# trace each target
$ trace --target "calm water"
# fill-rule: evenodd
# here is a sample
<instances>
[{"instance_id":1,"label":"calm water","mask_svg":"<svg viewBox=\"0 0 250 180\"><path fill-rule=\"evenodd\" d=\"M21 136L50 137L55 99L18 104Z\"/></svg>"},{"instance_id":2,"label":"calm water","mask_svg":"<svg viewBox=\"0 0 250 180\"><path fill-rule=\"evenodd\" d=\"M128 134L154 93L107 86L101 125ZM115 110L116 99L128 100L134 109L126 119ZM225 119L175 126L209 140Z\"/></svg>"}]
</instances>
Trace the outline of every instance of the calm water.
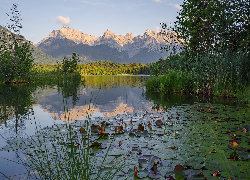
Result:
<instances>
[{"instance_id":1,"label":"calm water","mask_svg":"<svg viewBox=\"0 0 250 180\"><path fill-rule=\"evenodd\" d=\"M0 97L1 115L0 124L0 148L6 145L6 140L13 137L13 138L23 136L25 137L33 135L38 129L55 124L59 124L69 120L72 121L86 117L89 114L93 114L93 116L102 116L109 117L114 116L119 113L133 112L150 111L152 110L153 102L145 98L145 90L143 83L147 76L85 76L76 84L53 84L38 86L24 85L7 87L5 86L1 86ZM0 151L0 171L11 178L16 178L26 176L22 174L27 170L22 166L8 160L7 159L19 162L19 152L10 152ZM0 173L0 179L4 178Z\"/></svg>"},{"instance_id":2,"label":"calm water","mask_svg":"<svg viewBox=\"0 0 250 180\"><path fill-rule=\"evenodd\" d=\"M84 76L75 82L51 83L40 85L0 86L0 111L1 115L0 122L0 149L7 144L7 140L17 137L27 137L33 135L39 129L44 127L76 120L85 118L88 115L106 117L111 117L121 113L144 112L148 112L167 109L167 108L184 104L191 104L198 102L210 101L210 103L236 104L232 101L214 100L204 99L201 97L178 95L164 96L157 94L147 94L143 83L148 76ZM18 164L24 156L17 150L13 152L0 151L0 171L11 179L20 179L26 177L25 173L28 170L23 166ZM0 180L6 178L0 173Z\"/></svg>"}]
</instances>

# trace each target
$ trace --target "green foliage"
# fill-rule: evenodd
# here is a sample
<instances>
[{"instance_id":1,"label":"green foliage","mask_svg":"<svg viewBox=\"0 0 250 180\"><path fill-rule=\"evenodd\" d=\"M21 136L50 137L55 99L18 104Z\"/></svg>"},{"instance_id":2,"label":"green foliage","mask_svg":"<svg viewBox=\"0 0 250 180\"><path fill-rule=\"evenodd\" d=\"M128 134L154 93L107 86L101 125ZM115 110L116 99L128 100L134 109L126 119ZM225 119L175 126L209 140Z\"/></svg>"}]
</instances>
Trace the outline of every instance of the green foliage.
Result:
<instances>
[{"instance_id":1,"label":"green foliage","mask_svg":"<svg viewBox=\"0 0 250 180\"><path fill-rule=\"evenodd\" d=\"M188 74L193 81L193 92L200 94L200 93L204 94L230 96L235 96L240 93L244 92L250 81L249 60L241 50L240 52L232 54L233 53L227 52L216 54L208 54L198 55L194 57L189 56L187 52L183 52L177 55L170 56L165 60L161 60L156 63L151 65L152 75L159 76L161 75L168 76L169 72L174 71L178 73ZM165 80L161 77L155 77L159 82L152 84L148 82L148 89L151 85L154 91L161 91L159 86L162 82L164 84ZM172 83L178 84L178 81ZM188 87L187 91L191 90ZM168 92L167 90L162 92Z\"/></svg>"},{"instance_id":2,"label":"green foliage","mask_svg":"<svg viewBox=\"0 0 250 180\"><path fill-rule=\"evenodd\" d=\"M10 51L10 48L6 49L5 48L3 44L1 50L0 55L1 59L0 60L0 72L2 77L5 82L17 81L28 80L33 61L32 54L32 53L29 48L30 46L31 45L27 42L15 47L15 51L14 53Z\"/></svg>"},{"instance_id":3,"label":"green foliage","mask_svg":"<svg viewBox=\"0 0 250 180\"><path fill-rule=\"evenodd\" d=\"M77 64L80 60L79 59L79 55L75 53L72 53L72 57L70 58L64 57L63 60L61 67L61 69L63 73L69 73L76 72L77 70Z\"/></svg>"},{"instance_id":4,"label":"green foliage","mask_svg":"<svg viewBox=\"0 0 250 180\"><path fill-rule=\"evenodd\" d=\"M77 64L77 71L82 75L119 75L130 74L134 75L141 74L149 74L150 72L150 68L149 68L151 64L136 63L124 64L116 63L108 61L94 61L96 62L87 63ZM32 68L32 72L43 73L58 71L62 71L62 64L56 64L58 65L52 64L35 64Z\"/></svg>"},{"instance_id":5,"label":"green foliage","mask_svg":"<svg viewBox=\"0 0 250 180\"><path fill-rule=\"evenodd\" d=\"M190 73L184 73L180 71L169 71L169 72L165 74L160 76L156 76L149 79L146 84L147 91L156 91L165 93L180 92L189 92L193 91L194 85L192 77Z\"/></svg>"},{"instance_id":6,"label":"green foliage","mask_svg":"<svg viewBox=\"0 0 250 180\"><path fill-rule=\"evenodd\" d=\"M147 63L146 65L142 63L135 63L125 64L116 63L108 61L94 61L96 62L86 63L80 64L79 67L81 75L114 75L131 74L135 75L136 74L149 74L149 66Z\"/></svg>"},{"instance_id":7,"label":"green foliage","mask_svg":"<svg viewBox=\"0 0 250 180\"><path fill-rule=\"evenodd\" d=\"M148 81L148 86L152 86L153 91L160 91L167 92L165 85L166 79L162 78L169 75L169 71L188 73L193 81L193 92L199 94L208 95L239 96L243 93L249 94L248 90L250 79L250 64L249 57L250 53L249 28L249 10L250 6L249 1L243 1L239 0L235 1L205 0L200 1L188 0L184 0L182 7L174 27L170 29L177 33L165 34L173 40L177 38L183 47L184 51L178 54L174 53L165 59L150 65L151 74L157 76L165 74L163 77L155 77L159 82L152 85L152 82ZM243 97L244 101L249 102L248 94ZM178 48L178 44L172 42L172 48ZM162 22L162 28L167 30L167 25ZM171 51L173 49L166 49ZM189 91L189 88L185 90Z\"/></svg>"},{"instance_id":8,"label":"green foliage","mask_svg":"<svg viewBox=\"0 0 250 180\"><path fill-rule=\"evenodd\" d=\"M13 3L13 6L10 19L13 23L13 24L7 26L8 29L14 33L2 31L2 35L0 37L0 79L5 82L8 83L12 81L26 81L29 79L30 75L30 70L32 66L34 59L33 61L32 51L30 48L31 44L30 42L26 42L23 37L19 35L20 29L23 27L20 23L21 19L20 17L20 13L17 9L17 5ZM9 14L6 15L10 16Z\"/></svg>"},{"instance_id":9,"label":"green foliage","mask_svg":"<svg viewBox=\"0 0 250 180\"><path fill-rule=\"evenodd\" d=\"M181 11L180 11L174 26L172 30L177 32L177 37L184 40L183 44L185 48L192 56L196 56L198 52L198 54L203 54L223 51L228 50L231 52L236 52L240 50L240 49L249 54L250 47L249 34L249 11L250 6L249 1L244 1L240 0L236 1L204 0L200 1L188 0L184 0ZM163 27L166 26L163 22Z\"/></svg>"}]
</instances>

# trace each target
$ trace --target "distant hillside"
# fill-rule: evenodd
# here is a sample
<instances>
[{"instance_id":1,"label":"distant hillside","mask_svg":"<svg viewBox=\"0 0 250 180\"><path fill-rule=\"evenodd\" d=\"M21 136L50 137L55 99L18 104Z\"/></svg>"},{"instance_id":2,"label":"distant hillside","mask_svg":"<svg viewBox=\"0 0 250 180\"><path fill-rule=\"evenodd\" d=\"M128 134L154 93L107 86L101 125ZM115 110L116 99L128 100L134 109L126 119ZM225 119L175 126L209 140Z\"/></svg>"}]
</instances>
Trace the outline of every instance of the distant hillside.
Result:
<instances>
[{"instance_id":1,"label":"distant hillside","mask_svg":"<svg viewBox=\"0 0 250 180\"><path fill-rule=\"evenodd\" d=\"M32 44L31 47L34 51L33 52L34 62L38 64L56 64L56 63L58 60L47 54L42 51L38 48ZM9 32L10 34L10 31L0 25L0 36L2 36L2 32Z\"/></svg>"},{"instance_id":2,"label":"distant hillside","mask_svg":"<svg viewBox=\"0 0 250 180\"><path fill-rule=\"evenodd\" d=\"M163 51L163 54L160 49L163 47L167 46L170 40L165 37L161 33L157 33L152 30L146 30L143 36L139 36L135 37L133 33L128 33L125 35L117 35L108 30L104 32L103 36L97 37L83 33L82 31L78 31L72 28L66 28L64 27L59 30L55 30L51 32L49 36L40 41L37 45L41 50L55 58L62 60L63 56L71 56L72 52L75 52L81 56L81 62L89 62L101 60L106 60L114 62L123 63L137 62L140 63L148 63L155 62L161 58L166 58L169 54L169 52Z\"/></svg>"}]
</instances>

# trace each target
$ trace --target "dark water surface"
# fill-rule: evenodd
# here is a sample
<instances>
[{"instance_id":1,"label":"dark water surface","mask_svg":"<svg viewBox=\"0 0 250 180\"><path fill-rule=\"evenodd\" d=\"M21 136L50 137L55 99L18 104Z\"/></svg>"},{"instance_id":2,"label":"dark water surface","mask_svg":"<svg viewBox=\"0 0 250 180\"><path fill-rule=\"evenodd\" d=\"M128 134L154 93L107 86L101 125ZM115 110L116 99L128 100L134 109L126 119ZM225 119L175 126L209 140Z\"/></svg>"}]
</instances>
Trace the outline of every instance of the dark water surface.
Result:
<instances>
[{"instance_id":1,"label":"dark water surface","mask_svg":"<svg viewBox=\"0 0 250 180\"><path fill-rule=\"evenodd\" d=\"M157 93L152 94L147 93L143 83L149 76L83 76L79 81L73 82L54 83L39 85L16 85L10 86L0 85L0 149L8 144L9 140L19 137L26 138L33 135L40 129L46 127L50 127L55 124L61 124L70 121L80 120L91 114L94 117L112 117L123 113L152 112L163 111L186 104L191 105L196 104L197 108L193 110L199 110L198 103L205 103L203 108L204 112L208 112L209 104L217 104L229 106L233 109L237 109L238 105L234 100L211 99L207 99L190 95L172 95L164 96ZM0 179L21 179L27 177L27 167L23 166L21 160L25 158L18 148L14 151L0 151ZM238 123L243 127L250 119L245 117L245 121Z\"/></svg>"}]
</instances>

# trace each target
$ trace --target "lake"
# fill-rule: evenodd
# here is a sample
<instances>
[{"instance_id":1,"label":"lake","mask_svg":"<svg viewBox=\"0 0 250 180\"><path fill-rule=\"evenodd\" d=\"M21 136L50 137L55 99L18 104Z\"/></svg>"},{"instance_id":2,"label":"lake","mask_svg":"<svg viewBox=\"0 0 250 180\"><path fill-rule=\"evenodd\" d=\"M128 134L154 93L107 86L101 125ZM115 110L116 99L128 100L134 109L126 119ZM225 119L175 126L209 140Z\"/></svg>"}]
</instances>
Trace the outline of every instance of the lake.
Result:
<instances>
[{"instance_id":1,"label":"lake","mask_svg":"<svg viewBox=\"0 0 250 180\"><path fill-rule=\"evenodd\" d=\"M79 139L82 132L80 128L89 120L91 128L89 128L91 136L88 140L91 145L91 152L89 156L94 160L90 163L100 171L93 171L90 177L110 177L106 175L112 173L107 169L119 170L112 178L117 179L134 178L135 165L138 169L137 177L147 179L152 178L163 179L170 178L181 179L195 177L199 179L220 177L225 178L231 177L244 178L249 177L250 141L249 135L250 127L250 118L248 108L240 104L235 100L228 100L217 98L207 98L190 95L162 95L158 93L148 93L142 83L150 76L83 76L79 78L62 80L38 85L27 84L27 85L0 86L0 105L1 109L0 128L0 179L27 179L29 168L33 170L30 178L36 178L37 173L32 165L34 159L38 160L41 154L43 160L50 161L51 167L55 162L49 156L54 153L49 138L54 137L56 146L62 148L66 147L62 152L68 151L67 138L63 134L68 131L66 125L70 124L75 134L74 145L82 145ZM29 140L34 139L40 142L39 135L43 137L40 146L32 144ZM112 162L117 162L117 166L111 166ZM123 169L119 168L119 163L123 163ZM105 133L99 128L105 127ZM106 162L100 163L104 158ZM39 147L45 150L38 150ZM58 135L58 131L63 133ZM51 148L46 149L46 145Z\"/></svg>"}]
</instances>

